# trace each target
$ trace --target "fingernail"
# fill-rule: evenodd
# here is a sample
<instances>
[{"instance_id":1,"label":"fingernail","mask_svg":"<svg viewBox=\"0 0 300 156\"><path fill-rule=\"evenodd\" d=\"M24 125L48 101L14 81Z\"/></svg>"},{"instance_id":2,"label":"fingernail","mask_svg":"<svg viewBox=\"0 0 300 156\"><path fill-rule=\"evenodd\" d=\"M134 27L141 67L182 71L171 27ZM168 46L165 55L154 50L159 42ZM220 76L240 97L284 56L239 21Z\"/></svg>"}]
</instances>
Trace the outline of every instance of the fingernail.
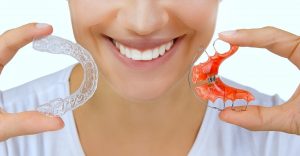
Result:
<instances>
[{"instance_id":1,"label":"fingernail","mask_svg":"<svg viewBox=\"0 0 300 156\"><path fill-rule=\"evenodd\" d=\"M228 31L220 32L219 34L226 36L230 36L235 35L237 31L235 30L232 30Z\"/></svg>"},{"instance_id":2,"label":"fingernail","mask_svg":"<svg viewBox=\"0 0 300 156\"><path fill-rule=\"evenodd\" d=\"M49 27L51 25L44 23L37 23L36 26L36 28L42 28Z\"/></svg>"}]
</instances>

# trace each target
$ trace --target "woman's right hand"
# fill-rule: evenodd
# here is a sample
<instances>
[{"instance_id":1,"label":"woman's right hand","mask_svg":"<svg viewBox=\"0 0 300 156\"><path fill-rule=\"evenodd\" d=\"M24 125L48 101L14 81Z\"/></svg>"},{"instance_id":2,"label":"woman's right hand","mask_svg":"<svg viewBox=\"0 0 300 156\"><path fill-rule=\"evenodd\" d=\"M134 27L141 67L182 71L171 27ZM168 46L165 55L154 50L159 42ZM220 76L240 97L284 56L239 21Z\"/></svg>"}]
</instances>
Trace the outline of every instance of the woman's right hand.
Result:
<instances>
[{"instance_id":1,"label":"woman's right hand","mask_svg":"<svg viewBox=\"0 0 300 156\"><path fill-rule=\"evenodd\" d=\"M53 117L47 116L39 112L33 111L28 112L12 113L8 113L4 111L4 110L0 108L0 142L16 136L33 134L40 133L46 131L52 131L60 129L64 127L64 124L62 119L58 117ZM11 60L18 50L29 43L33 41L33 39L45 36L51 34L53 30L50 25L32 23L7 31L0 36L0 73L4 66Z\"/></svg>"}]
</instances>

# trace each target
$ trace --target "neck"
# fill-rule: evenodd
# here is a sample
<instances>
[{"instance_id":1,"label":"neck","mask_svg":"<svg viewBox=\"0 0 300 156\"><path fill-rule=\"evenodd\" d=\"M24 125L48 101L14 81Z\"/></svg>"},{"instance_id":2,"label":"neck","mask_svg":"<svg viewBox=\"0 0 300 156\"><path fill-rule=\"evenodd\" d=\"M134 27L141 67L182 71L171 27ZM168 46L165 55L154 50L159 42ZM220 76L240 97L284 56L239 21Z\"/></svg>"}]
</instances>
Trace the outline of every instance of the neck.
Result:
<instances>
[{"instance_id":1,"label":"neck","mask_svg":"<svg viewBox=\"0 0 300 156\"><path fill-rule=\"evenodd\" d=\"M164 124L167 122L174 123L179 120L189 118L195 118L196 116L198 122L201 122L204 115L206 109L206 105L207 101L197 99L194 95L192 91L188 86L187 75L171 89L161 98L156 100L144 102L134 102L124 98L115 93L113 89L110 86L104 79L100 77L100 81L99 86L93 97L85 104L73 112L80 116L80 120L84 120L89 121L89 125L90 123L96 124L101 120L111 120L108 122L126 123L130 123L131 125L147 123L154 123L157 125ZM73 71L71 77L70 82L71 92L75 90L80 85L82 78L82 70L80 66L76 66Z\"/></svg>"}]
</instances>

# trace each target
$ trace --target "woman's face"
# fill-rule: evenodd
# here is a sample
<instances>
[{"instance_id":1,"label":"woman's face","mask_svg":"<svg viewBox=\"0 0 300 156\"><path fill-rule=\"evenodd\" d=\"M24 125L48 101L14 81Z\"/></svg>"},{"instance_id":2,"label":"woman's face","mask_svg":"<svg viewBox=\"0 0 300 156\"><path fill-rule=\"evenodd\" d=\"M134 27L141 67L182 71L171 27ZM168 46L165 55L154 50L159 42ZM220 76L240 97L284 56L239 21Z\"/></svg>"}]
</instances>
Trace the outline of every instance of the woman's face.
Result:
<instances>
[{"instance_id":1,"label":"woman's face","mask_svg":"<svg viewBox=\"0 0 300 156\"><path fill-rule=\"evenodd\" d=\"M215 25L219 0L70 0L70 8L71 16L75 37L78 43L90 51L95 59L100 69L101 74L114 90L118 94L129 99L142 101L153 100L160 98L176 84L180 80L186 76L190 66L199 48L205 48L208 44L213 34ZM100 81L100 87L103 82Z\"/></svg>"}]
</instances>

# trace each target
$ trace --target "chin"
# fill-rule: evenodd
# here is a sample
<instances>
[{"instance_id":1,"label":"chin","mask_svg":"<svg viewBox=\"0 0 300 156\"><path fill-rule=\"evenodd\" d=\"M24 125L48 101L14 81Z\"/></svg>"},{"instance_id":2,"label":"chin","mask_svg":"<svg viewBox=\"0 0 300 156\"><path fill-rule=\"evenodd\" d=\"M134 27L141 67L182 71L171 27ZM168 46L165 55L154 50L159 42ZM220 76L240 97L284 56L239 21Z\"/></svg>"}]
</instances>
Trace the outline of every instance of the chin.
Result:
<instances>
[{"instance_id":1,"label":"chin","mask_svg":"<svg viewBox=\"0 0 300 156\"><path fill-rule=\"evenodd\" d=\"M169 89L169 87L165 85L144 85L146 84L138 86L136 85L131 85L135 87L124 87L123 89L119 89L119 94L124 98L131 101L136 102L148 102L155 101L159 99L165 95L165 94ZM121 90L123 91L120 91Z\"/></svg>"}]
</instances>

